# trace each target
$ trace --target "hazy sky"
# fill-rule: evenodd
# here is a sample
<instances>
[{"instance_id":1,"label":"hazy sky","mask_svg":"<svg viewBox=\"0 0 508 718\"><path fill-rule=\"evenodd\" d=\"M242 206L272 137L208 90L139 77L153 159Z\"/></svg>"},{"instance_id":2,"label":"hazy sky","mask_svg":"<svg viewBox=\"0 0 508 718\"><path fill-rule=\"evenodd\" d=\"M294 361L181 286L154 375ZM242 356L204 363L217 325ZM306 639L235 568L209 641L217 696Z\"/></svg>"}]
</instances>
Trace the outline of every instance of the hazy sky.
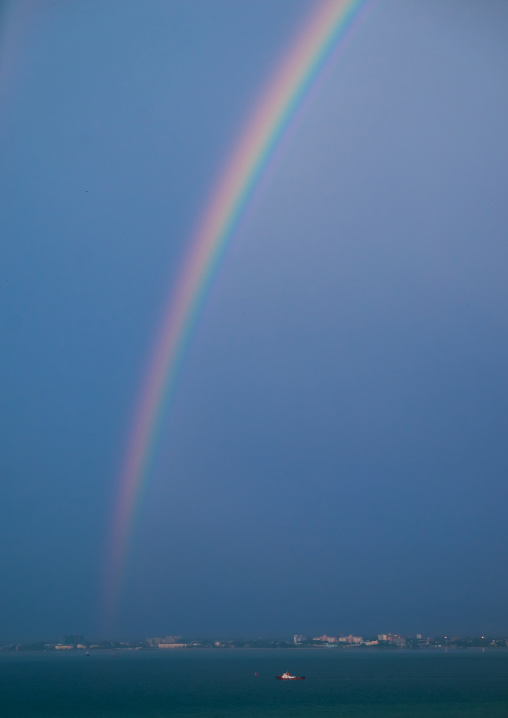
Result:
<instances>
[{"instance_id":1,"label":"hazy sky","mask_svg":"<svg viewBox=\"0 0 508 718\"><path fill-rule=\"evenodd\" d=\"M290 132L220 266L186 358L136 522L113 635L282 635L295 633L507 633L508 368L508 4L500 0L372 0L335 57ZM168 294L205 201L259 95L317 2L313 0L19 0L5 3L0 18L1 347L2 363L0 486L0 640L50 638L74 631L97 636L101 628L103 564L118 479L141 383Z\"/></svg>"}]
</instances>

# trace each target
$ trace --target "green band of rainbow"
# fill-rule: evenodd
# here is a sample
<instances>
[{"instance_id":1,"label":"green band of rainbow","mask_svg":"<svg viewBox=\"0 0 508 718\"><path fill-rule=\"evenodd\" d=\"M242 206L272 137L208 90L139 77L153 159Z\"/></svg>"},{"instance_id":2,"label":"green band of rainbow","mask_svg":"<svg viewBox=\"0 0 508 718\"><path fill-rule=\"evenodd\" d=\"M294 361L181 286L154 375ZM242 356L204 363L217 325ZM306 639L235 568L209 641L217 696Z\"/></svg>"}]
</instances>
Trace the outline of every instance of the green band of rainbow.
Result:
<instances>
[{"instance_id":1,"label":"green band of rainbow","mask_svg":"<svg viewBox=\"0 0 508 718\"><path fill-rule=\"evenodd\" d=\"M106 613L111 617L115 608L127 553L127 547L141 490L149 475L161 425L192 330L214 274L242 214L276 146L313 81L366 0L324 0L313 13L264 93L212 192L211 197L193 239L176 286L170 298L141 397L123 470L121 475L106 565Z\"/></svg>"}]
</instances>

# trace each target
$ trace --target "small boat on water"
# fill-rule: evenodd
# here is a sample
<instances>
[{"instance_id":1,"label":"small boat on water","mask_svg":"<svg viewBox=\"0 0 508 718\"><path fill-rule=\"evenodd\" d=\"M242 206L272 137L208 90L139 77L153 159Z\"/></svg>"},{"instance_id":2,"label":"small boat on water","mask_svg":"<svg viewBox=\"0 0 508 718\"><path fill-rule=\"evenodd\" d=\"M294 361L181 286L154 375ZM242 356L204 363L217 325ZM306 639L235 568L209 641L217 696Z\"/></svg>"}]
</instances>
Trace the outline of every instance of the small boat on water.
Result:
<instances>
[{"instance_id":1,"label":"small boat on water","mask_svg":"<svg viewBox=\"0 0 508 718\"><path fill-rule=\"evenodd\" d=\"M279 680L304 680L306 676L294 676L289 673L290 672L286 672L281 675L275 677Z\"/></svg>"}]
</instances>

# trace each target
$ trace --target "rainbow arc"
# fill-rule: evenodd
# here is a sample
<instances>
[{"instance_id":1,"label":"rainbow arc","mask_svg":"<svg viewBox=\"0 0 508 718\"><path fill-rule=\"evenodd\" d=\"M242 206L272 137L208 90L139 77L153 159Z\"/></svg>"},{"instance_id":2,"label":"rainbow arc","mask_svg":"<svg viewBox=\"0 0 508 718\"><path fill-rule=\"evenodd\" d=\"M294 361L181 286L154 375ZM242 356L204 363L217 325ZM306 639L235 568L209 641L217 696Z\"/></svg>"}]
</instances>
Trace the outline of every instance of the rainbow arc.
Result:
<instances>
[{"instance_id":1,"label":"rainbow arc","mask_svg":"<svg viewBox=\"0 0 508 718\"><path fill-rule=\"evenodd\" d=\"M105 602L106 622L110 623L116 607L126 560L128 545L143 488L149 478L151 465L156 451L163 417L167 411L192 332L217 268L247 205L276 148L312 84L358 15L367 0L323 0L314 10L269 83L217 180L193 237L176 284L171 293L140 396L119 484L106 561Z\"/></svg>"}]
</instances>

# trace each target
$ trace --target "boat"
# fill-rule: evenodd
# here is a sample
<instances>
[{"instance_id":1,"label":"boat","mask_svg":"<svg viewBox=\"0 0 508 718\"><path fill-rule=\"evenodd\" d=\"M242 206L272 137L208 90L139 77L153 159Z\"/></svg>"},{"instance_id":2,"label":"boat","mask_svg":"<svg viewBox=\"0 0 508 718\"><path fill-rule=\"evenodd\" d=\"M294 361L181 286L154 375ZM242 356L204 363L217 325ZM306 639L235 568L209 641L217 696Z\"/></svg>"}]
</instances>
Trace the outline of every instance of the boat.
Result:
<instances>
[{"instance_id":1,"label":"boat","mask_svg":"<svg viewBox=\"0 0 508 718\"><path fill-rule=\"evenodd\" d=\"M306 676L294 676L289 673L290 672L286 672L281 675L275 677L279 680L304 680Z\"/></svg>"}]
</instances>

